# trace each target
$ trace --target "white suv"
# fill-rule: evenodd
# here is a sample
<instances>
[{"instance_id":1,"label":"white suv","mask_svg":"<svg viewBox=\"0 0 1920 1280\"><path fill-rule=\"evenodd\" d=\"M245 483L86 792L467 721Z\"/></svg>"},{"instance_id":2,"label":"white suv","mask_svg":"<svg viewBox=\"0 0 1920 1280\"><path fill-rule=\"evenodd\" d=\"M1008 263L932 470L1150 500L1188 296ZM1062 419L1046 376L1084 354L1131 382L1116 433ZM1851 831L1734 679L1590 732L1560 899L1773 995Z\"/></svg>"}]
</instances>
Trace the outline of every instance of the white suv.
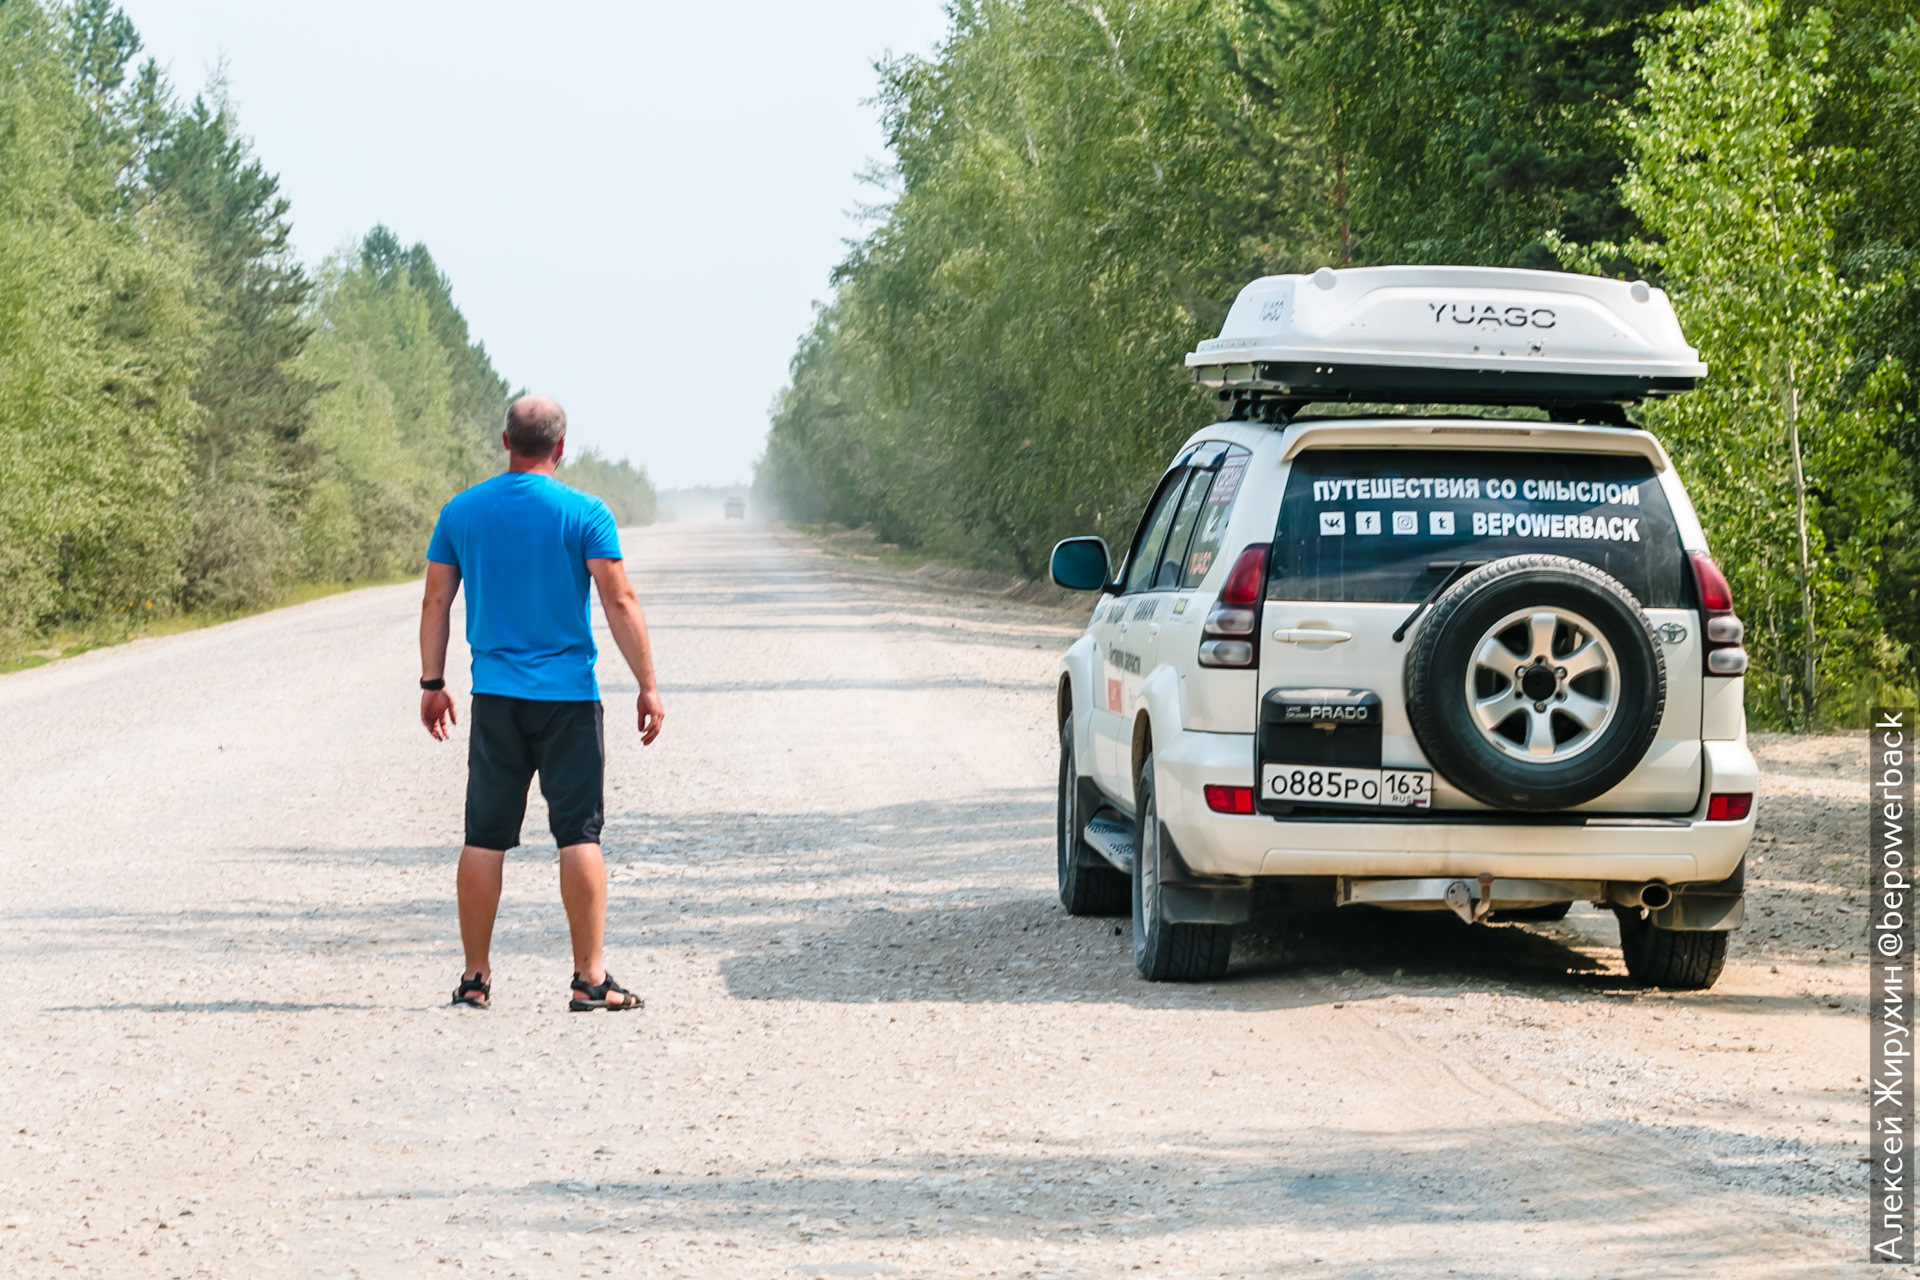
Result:
<instances>
[{"instance_id":1,"label":"white suv","mask_svg":"<svg viewBox=\"0 0 1920 1280\"><path fill-rule=\"evenodd\" d=\"M1623 405L1685 390L1706 373L1658 289L1589 277L1512 270L1390 267L1264 278L1243 291L1219 337L1187 359L1230 416L1191 437L1165 473L1117 570L1102 539L1070 538L1053 551L1055 582L1101 593L1087 631L1061 662L1058 868L1061 902L1076 915L1132 914L1135 965L1148 980L1210 980L1226 970L1233 927L1248 920L1257 879L1330 890L1336 904L1456 912L1465 920L1558 918L1578 899L1614 908L1630 975L1649 986L1701 989L1715 982L1743 910L1744 855L1753 830L1757 767L1744 738L1742 628L1683 486L1657 439L1628 425ZM1540 407L1548 420L1481 416L1337 416L1336 401Z\"/></svg>"}]
</instances>

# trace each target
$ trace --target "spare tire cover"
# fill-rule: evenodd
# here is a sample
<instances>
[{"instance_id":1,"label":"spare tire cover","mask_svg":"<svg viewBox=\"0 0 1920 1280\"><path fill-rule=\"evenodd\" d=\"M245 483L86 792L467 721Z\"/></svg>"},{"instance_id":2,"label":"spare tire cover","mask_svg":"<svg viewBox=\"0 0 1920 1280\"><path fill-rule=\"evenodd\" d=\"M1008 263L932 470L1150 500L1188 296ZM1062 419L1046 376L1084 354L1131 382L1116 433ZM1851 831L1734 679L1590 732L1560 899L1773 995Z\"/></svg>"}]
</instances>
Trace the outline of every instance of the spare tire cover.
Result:
<instances>
[{"instance_id":1,"label":"spare tire cover","mask_svg":"<svg viewBox=\"0 0 1920 1280\"><path fill-rule=\"evenodd\" d=\"M1591 566L1559 555L1524 555L1496 561L1466 575L1430 608L1414 638L1405 671L1406 703L1412 728L1430 763L1461 791L1495 808L1528 811L1560 810L1594 800L1621 782L1643 759L1663 718L1666 694L1664 658L1640 603L1618 580Z\"/></svg>"}]
</instances>

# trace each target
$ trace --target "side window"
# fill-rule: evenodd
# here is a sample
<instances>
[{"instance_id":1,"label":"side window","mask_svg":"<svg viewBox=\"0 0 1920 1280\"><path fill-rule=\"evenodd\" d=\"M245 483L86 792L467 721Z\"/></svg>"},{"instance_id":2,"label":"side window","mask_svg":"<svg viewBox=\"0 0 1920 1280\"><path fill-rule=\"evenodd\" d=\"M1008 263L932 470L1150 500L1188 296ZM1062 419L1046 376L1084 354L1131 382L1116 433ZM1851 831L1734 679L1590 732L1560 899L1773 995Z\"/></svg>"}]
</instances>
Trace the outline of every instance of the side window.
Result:
<instances>
[{"instance_id":1,"label":"side window","mask_svg":"<svg viewBox=\"0 0 1920 1280\"><path fill-rule=\"evenodd\" d=\"M1216 479L1213 472L1196 470L1192 475L1159 558L1159 565L1153 584L1154 589L1179 589L1182 585L1182 570L1189 545L1203 505Z\"/></svg>"},{"instance_id":2,"label":"side window","mask_svg":"<svg viewBox=\"0 0 1920 1280\"><path fill-rule=\"evenodd\" d=\"M1234 446L1220 460L1211 485L1207 490L1191 543L1186 552L1185 563L1180 584L1183 588L1194 588L1208 573L1219 553L1230 516L1251 456L1247 449Z\"/></svg>"},{"instance_id":3,"label":"side window","mask_svg":"<svg viewBox=\"0 0 1920 1280\"><path fill-rule=\"evenodd\" d=\"M1183 468L1175 468L1164 480L1140 527L1129 561L1124 591L1129 594L1150 589L1158 569L1160 552L1179 505L1189 473Z\"/></svg>"}]
</instances>

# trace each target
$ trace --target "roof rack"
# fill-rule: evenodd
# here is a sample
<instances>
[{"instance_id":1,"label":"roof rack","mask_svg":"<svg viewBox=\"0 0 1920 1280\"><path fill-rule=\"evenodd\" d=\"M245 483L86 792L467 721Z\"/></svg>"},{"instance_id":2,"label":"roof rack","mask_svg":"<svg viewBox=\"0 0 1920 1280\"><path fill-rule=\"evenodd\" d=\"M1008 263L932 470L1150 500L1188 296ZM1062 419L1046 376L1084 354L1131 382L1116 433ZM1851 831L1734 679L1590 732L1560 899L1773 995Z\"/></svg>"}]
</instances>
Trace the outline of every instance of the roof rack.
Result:
<instances>
[{"instance_id":1,"label":"roof rack","mask_svg":"<svg viewBox=\"0 0 1920 1280\"><path fill-rule=\"evenodd\" d=\"M1235 416L1285 422L1308 403L1365 401L1541 407L1555 419L1628 426L1623 406L1691 390L1708 370L1685 341L1665 293L1646 284L1565 273L1496 268L1393 266L1265 277L1243 288L1217 338L1202 343L1185 360L1198 384L1216 390Z\"/></svg>"}]
</instances>

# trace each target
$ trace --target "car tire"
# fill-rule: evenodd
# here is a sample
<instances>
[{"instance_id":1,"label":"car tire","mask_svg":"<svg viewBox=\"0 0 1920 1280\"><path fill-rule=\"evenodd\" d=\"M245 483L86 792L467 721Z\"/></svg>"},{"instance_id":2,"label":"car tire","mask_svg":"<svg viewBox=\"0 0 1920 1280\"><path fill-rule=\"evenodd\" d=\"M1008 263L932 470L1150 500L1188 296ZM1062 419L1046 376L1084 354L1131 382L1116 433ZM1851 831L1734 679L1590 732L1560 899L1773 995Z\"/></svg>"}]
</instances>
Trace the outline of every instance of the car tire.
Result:
<instances>
[{"instance_id":1,"label":"car tire","mask_svg":"<svg viewBox=\"0 0 1920 1280\"><path fill-rule=\"evenodd\" d=\"M1153 760L1150 752L1145 758L1137 788L1135 854L1131 886L1133 957L1139 976L1151 982L1196 982L1216 980L1224 975L1229 964L1233 926L1167 922L1164 915L1161 887L1172 861L1164 828L1159 822L1153 783Z\"/></svg>"},{"instance_id":2,"label":"car tire","mask_svg":"<svg viewBox=\"0 0 1920 1280\"><path fill-rule=\"evenodd\" d=\"M1493 912L1491 918L1494 922L1514 922L1547 923L1560 921L1568 915L1572 906L1572 902L1560 902L1524 908L1501 909Z\"/></svg>"},{"instance_id":3,"label":"car tire","mask_svg":"<svg viewBox=\"0 0 1920 1280\"><path fill-rule=\"evenodd\" d=\"M1729 933L1722 931L1677 931L1657 927L1633 909L1617 909L1623 958L1630 977L1640 985L1670 990L1705 990L1712 987L1722 973L1728 949Z\"/></svg>"},{"instance_id":4,"label":"car tire","mask_svg":"<svg viewBox=\"0 0 1920 1280\"><path fill-rule=\"evenodd\" d=\"M1113 917L1127 914L1130 889L1127 877L1106 863L1103 857L1087 845L1083 837L1086 818L1082 803L1083 784L1077 772L1071 718L1061 725L1060 773L1057 812L1057 873L1060 902L1070 915L1081 917Z\"/></svg>"},{"instance_id":5,"label":"car tire","mask_svg":"<svg viewBox=\"0 0 1920 1280\"><path fill-rule=\"evenodd\" d=\"M1405 694L1410 724L1429 762L1461 791L1498 810L1538 812L1561 810L1598 798L1620 783L1643 759L1665 714L1666 676L1663 656L1642 606L1620 582L1592 566L1562 556L1526 555L1496 561L1470 573L1434 603L1421 623L1406 665Z\"/></svg>"}]
</instances>

